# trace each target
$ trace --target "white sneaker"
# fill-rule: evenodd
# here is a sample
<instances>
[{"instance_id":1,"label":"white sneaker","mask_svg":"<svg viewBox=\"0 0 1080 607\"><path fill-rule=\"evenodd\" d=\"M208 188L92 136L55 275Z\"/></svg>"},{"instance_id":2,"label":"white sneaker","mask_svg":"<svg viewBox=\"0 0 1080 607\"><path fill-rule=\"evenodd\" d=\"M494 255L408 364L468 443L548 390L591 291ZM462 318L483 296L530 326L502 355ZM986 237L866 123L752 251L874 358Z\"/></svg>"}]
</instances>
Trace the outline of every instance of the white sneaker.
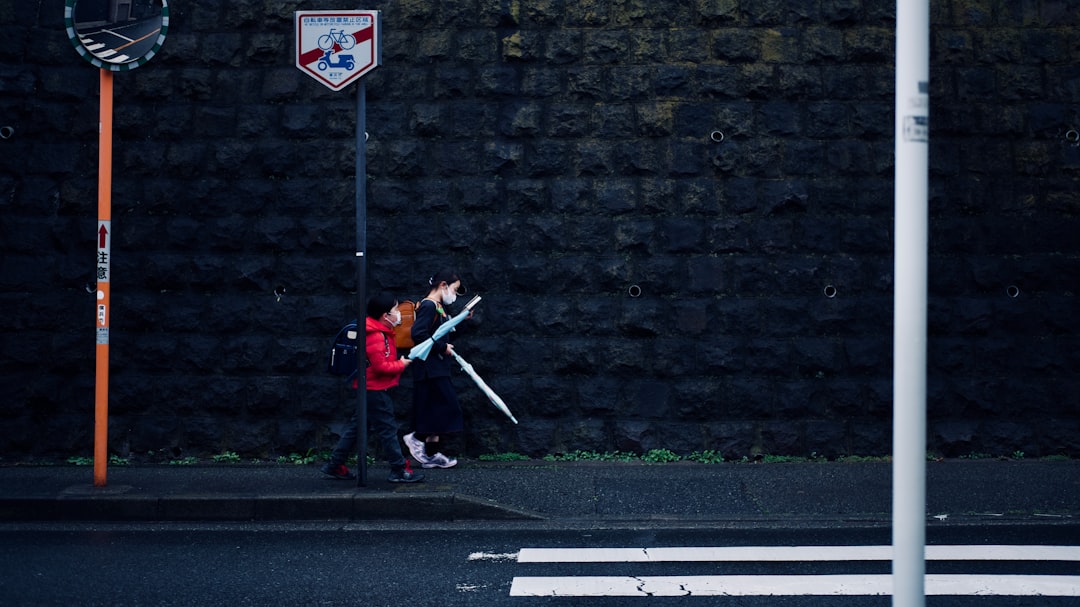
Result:
<instances>
[{"instance_id":1,"label":"white sneaker","mask_svg":"<svg viewBox=\"0 0 1080 607\"><path fill-rule=\"evenodd\" d=\"M425 468L449 468L454 466L459 462L455 459L449 458L440 452L429 458L427 462L422 462L422 466Z\"/></svg>"},{"instance_id":2,"label":"white sneaker","mask_svg":"<svg viewBox=\"0 0 1080 607\"><path fill-rule=\"evenodd\" d=\"M421 465L426 467L431 458L426 455L424 442L421 441L415 438L415 433L411 433L404 436L403 439L414 459L416 459Z\"/></svg>"}]
</instances>

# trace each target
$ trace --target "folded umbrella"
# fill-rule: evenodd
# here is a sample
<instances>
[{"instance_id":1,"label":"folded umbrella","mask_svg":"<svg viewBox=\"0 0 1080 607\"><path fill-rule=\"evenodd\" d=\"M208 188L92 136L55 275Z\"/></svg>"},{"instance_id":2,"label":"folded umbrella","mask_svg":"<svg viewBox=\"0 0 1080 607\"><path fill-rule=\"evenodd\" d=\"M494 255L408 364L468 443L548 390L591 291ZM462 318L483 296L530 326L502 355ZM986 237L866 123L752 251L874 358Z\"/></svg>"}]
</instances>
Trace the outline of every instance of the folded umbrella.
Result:
<instances>
[{"instance_id":1,"label":"folded umbrella","mask_svg":"<svg viewBox=\"0 0 1080 607\"><path fill-rule=\"evenodd\" d=\"M468 317L472 309L482 298L477 295L465 305L464 309L455 316L446 321L435 330L431 338L411 348L407 358L414 359L426 360L436 340L444 336L454 329L454 327Z\"/></svg>"},{"instance_id":2,"label":"folded umbrella","mask_svg":"<svg viewBox=\"0 0 1080 607\"><path fill-rule=\"evenodd\" d=\"M473 369L472 365L455 352L451 353L463 369L496 407L506 415L513 423L517 424L518 422L504 402L486 383Z\"/></svg>"}]
</instances>

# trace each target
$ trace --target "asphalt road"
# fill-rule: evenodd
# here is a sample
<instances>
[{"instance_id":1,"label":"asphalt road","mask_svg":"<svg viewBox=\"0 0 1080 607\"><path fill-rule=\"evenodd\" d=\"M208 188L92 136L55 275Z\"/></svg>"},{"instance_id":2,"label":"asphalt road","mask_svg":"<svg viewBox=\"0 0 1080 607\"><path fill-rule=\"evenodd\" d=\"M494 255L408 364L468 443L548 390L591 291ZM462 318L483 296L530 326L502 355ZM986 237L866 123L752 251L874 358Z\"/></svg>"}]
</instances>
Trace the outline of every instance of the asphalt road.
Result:
<instances>
[{"instance_id":1,"label":"asphalt road","mask_svg":"<svg viewBox=\"0 0 1080 607\"><path fill-rule=\"evenodd\" d=\"M776 528L693 526L668 528L664 525L605 529L519 523L451 523L421 527L411 524L10 524L0 525L0 605L210 606L321 605L405 606L634 605L844 606L889 606L890 596L800 596L796 576L852 576L852 584L888 575L889 561L872 558L858 560L859 546L881 546L890 543L888 527ZM993 525L930 529L927 544L954 546L974 545L984 552L987 545L1063 545L1077 560L928 560L926 573L947 576L987 575L1000 580L1012 575L1048 575L1065 580L1080 573L1080 527L1068 525ZM926 605L957 607L1058 607L1080 605L1080 588L1076 596L1052 597L984 596L928 596ZM572 583L587 578L620 581L653 596L527 596L560 580ZM712 579L761 581L772 585L747 596L659 596L670 586L702 590ZM580 548L632 548L652 550L649 559L602 558L590 563ZM812 546L809 552L775 561L761 558L758 547L794 547ZM735 556L695 558L683 546L703 550L739 548ZM816 560L832 545L841 546L844 560ZM523 563L528 553L558 555Z\"/></svg>"}]
</instances>

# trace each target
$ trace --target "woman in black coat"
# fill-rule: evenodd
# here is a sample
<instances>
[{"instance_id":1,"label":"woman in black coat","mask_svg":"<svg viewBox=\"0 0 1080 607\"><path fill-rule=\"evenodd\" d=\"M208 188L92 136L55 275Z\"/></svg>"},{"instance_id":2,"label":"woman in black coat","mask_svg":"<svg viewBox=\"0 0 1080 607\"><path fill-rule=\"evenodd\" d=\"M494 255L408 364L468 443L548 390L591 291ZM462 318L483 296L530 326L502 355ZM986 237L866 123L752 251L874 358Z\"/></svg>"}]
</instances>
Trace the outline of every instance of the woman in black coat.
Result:
<instances>
[{"instance_id":1,"label":"woman in black coat","mask_svg":"<svg viewBox=\"0 0 1080 607\"><path fill-rule=\"evenodd\" d=\"M453 345L449 343L448 335L436 340L426 360L415 359L410 367L413 373L413 398L414 432L403 438L413 456L425 468L448 468L457 464L457 460L439 452L440 436L463 431L464 421L461 407L450 378ZM450 318L444 307L455 303L458 294L465 291L460 279L453 271L442 270L429 280L430 289L426 297L417 304L411 334L414 343L421 344L430 339L435 330Z\"/></svg>"}]
</instances>

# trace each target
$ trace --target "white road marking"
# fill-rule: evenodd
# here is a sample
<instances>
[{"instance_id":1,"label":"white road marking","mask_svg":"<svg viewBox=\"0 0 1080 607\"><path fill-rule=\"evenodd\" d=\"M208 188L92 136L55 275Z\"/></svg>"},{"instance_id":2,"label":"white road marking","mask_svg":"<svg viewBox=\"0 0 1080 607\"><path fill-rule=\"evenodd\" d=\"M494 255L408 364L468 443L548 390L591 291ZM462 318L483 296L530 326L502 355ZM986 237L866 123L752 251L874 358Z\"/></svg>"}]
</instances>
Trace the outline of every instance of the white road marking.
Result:
<instances>
[{"instance_id":1,"label":"white road marking","mask_svg":"<svg viewBox=\"0 0 1080 607\"><path fill-rule=\"evenodd\" d=\"M514 577L509 596L698 596L891 595L892 575L783 575ZM889 561L892 557L892 545L867 546L766 546L718 547L592 548L523 548L515 555L518 563L635 563L658 562L802 562ZM925 595L1080 596L1080 576L1048 575L1007 575L931 574L925 576ZM1080 561L1080 546L1002 545L926 545L926 560L931 561ZM493 555L474 553L469 560L501 560L513 557L515 553Z\"/></svg>"},{"instance_id":2,"label":"white road marking","mask_svg":"<svg viewBox=\"0 0 1080 607\"><path fill-rule=\"evenodd\" d=\"M512 561L518 558L519 553L497 553L475 552L469 555L468 560L471 561Z\"/></svg>"},{"instance_id":3,"label":"white road marking","mask_svg":"<svg viewBox=\"0 0 1080 607\"><path fill-rule=\"evenodd\" d=\"M751 575L747 576L645 576L515 577L512 584L509 596L572 596L577 597L610 596L833 596L891 595L893 578L889 575L795 575L787 576ZM1080 577L1044 575L962 575L926 575L925 580L925 595L1032 596L1080 596Z\"/></svg>"},{"instance_id":4,"label":"white road marking","mask_svg":"<svg viewBox=\"0 0 1080 607\"><path fill-rule=\"evenodd\" d=\"M119 33L118 29L101 29L98 33L108 34L114 36L130 43L133 39L124 35Z\"/></svg>"},{"instance_id":5,"label":"white road marking","mask_svg":"<svg viewBox=\"0 0 1080 607\"><path fill-rule=\"evenodd\" d=\"M892 559L892 546L885 545L867 546L757 546L735 547L668 547L646 548L523 548L517 555L518 562L525 563L646 562L720 562L743 561L788 562L855 561L887 561ZM1080 546L999 545L933 545L925 547L926 560L969 561L1080 561Z\"/></svg>"}]
</instances>

